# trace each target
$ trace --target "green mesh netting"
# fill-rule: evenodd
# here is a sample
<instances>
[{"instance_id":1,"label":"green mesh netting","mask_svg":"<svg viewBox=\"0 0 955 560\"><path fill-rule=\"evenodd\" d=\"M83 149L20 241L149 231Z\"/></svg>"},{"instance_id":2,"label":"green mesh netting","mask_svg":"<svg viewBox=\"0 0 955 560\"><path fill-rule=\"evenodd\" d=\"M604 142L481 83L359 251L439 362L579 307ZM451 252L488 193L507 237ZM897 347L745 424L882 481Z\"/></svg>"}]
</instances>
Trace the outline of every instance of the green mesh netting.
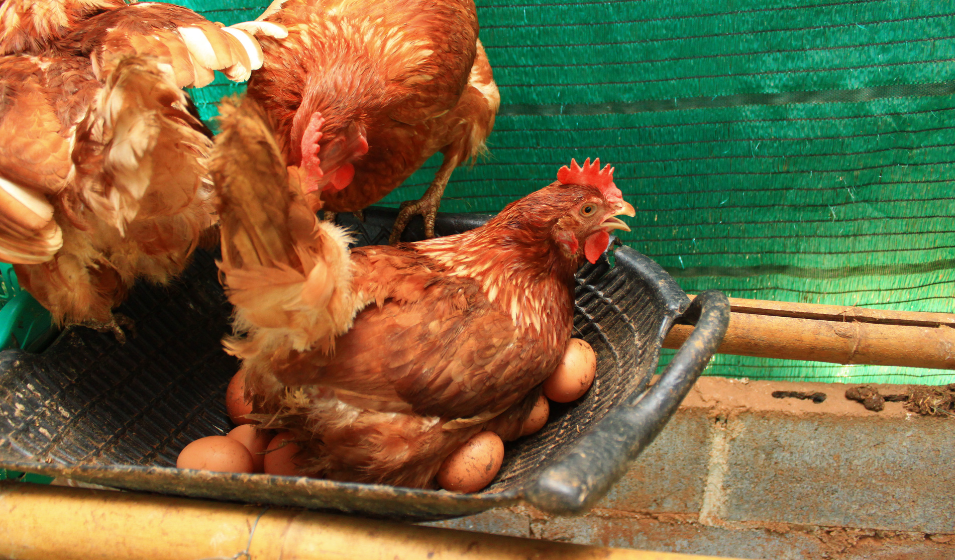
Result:
<instances>
[{"instance_id":1,"label":"green mesh netting","mask_svg":"<svg viewBox=\"0 0 955 560\"><path fill-rule=\"evenodd\" d=\"M639 211L623 241L661 263L689 293L717 287L731 296L917 311L950 312L955 288L955 194L955 137L951 123L955 118L955 5L945 2L796 0L680 2L654 0L575 3L543 0L535 3L478 2L481 32L503 99L487 159L454 174L441 209L458 212L494 212L513 199L547 184L570 158L598 157L616 166L616 182ZM918 369L835 365L718 355L706 372L713 375L773 379L940 384L955 381L953 372ZM219 1L182 2L226 24L252 18L269 3ZM390 205L421 196L441 161L438 155L383 202ZM213 102L238 89L223 82L193 93L204 117L214 114Z\"/></svg>"}]
</instances>

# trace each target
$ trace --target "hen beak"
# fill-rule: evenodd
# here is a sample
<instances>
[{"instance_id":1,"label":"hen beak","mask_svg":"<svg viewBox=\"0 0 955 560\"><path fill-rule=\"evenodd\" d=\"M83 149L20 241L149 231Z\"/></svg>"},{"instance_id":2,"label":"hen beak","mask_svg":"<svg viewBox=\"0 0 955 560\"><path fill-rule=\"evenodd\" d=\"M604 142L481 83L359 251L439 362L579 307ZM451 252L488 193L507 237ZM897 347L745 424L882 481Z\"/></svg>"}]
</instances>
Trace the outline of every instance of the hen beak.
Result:
<instances>
[{"instance_id":1,"label":"hen beak","mask_svg":"<svg viewBox=\"0 0 955 560\"><path fill-rule=\"evenodd\" d=\"M634 217L636 213L634 207L625 201L620 201L617 205L615 214L607 218L601 223L601 227L606 231L619 230L630 232L630 228L621 220L615 217L617 215L624 215Z\"/></svg>"}]
</instances>

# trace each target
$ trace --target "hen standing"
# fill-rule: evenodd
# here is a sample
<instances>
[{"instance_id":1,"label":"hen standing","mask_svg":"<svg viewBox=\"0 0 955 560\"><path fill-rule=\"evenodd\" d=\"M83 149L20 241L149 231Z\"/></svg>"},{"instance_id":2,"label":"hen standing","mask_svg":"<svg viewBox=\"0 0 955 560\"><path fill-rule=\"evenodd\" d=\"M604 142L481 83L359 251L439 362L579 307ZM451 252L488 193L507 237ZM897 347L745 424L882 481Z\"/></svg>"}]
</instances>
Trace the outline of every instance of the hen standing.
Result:
<instances>
[{"instance_id":1,"label":"hen standing","mask_svg":"<svg viewBox=\"0 0 955 560\"><path fill-rule=\"evenodd\" d=\"M207 177L206 161L212 146L210 131L195 117L189 98L180 88L208 84L217 68L235 79L244 79L263 62L254 32L283 33L276 25L256 23L225 29L182 7L156 3L126 4L120 0L75 0L35 2L4 0L0 8L0 155L0 260L13 263L20 284L50 311L58 325L80 323L124 335L111 314L138 277L162 284L183 269L203 229L215 222L211 183Z\"/></svg>"},{"instance_id":2,"label":"hen standing","mask_svg":"<svg viewBox=\"0 0 955 560\"><path fill-rule=\"evenodd\" d=\"M539 394L539 386L558 366L572 329L574 274L584 258L593 262L606 250L611 229L629 230L615 215L635 215L613 183L610 166L600 170L598 162L561 168L556 182L509 205L483 227L461 234L422 242L347 249L348 236L339 227L317 220L293 182L290 189L280 150L260 109L249 98L239 107L223 104L222 134L217 138L211 173L220 191L223 260L219 268L236 312L236 328L246 336L225 341L228 350L242 359L248 395L265 426L292 430L306 460L305 472L332 479L430 488L441 461L477 432L491 429L505 439L515 439Z\"/></svg>"},{"instance_id":3,"label":"hen standing","mask_svg":"<svg viewBox=\"0 0 955 560\"><path fill-rule=\"evenodd\" d=\"M438 150L445 156L429 188L420 201L404 203L391 237L394 243L413 214L423 215L428 237L433 237L433 223L444 189L455 167L479 155L492 128L500 99L485 52L478 38L477 14L473 0L446 0L439 2L397 0L392 2L345 0L277 0L260 19L287 26L289 33L285 39L263 39L265 62L249 81L248 95L259 101L271 118L287 163L301 167L305 189L311 199L320 197L327 212L360 211L394 190Z\"/></svg>"}]
</instances>

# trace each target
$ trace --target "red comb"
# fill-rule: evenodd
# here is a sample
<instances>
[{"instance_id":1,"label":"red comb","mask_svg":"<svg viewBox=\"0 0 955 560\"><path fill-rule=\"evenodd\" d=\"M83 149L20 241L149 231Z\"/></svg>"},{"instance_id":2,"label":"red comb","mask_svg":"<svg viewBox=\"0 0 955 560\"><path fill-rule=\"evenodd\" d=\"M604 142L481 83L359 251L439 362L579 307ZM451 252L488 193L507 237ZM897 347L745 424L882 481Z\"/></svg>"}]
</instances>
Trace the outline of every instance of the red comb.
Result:
<instances>
[{"instance_id":1,"label":"red comb","mask_svg":"<svg viewBox=\"0 0 955 560\"><path fill-rule=\"evenodd\" d=\"M614 168L608 164L601 170L598 157L591 163L587 157L582 168L573 158L570 167L565 166L559 169L557 176L558 181L563 184L583 184L595 186L600 190L608 201L622 199L622 193L613 182L613 176Z\"/></svg>"}]
</instances>

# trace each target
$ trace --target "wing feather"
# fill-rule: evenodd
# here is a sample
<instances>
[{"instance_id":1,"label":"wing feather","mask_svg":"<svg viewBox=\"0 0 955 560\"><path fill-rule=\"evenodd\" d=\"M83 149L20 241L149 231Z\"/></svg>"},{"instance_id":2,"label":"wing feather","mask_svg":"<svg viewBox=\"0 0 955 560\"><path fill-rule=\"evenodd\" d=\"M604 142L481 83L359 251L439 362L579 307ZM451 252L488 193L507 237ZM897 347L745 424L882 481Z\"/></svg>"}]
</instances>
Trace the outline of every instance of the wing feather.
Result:
<instances>
[{"instance_id":1,"label":"wing feather","mask_svg":"<svg viewBox=\"0 0 955 560\"><path fill-rule=\"evenodd\" d=\"M337 339L333 356L313 351L291 355L291 359L274 361L276 378L289 385L313 384L339 391L343 402L373 410L410 413L447 418L494 417L511 406L556 368L559 357L538 338L522 336L509 314L488 300L474 279L448 276L438 267L430 268L427 260L405 248L375 247L352 250L358 271L356 290L373 284L387 292L367 298L370 304L357 315L353 327ZM373 303L376 296L382 303Z\"/></svg>"},{"instance_id":2,"label":"wing feather","mask_svg":"<svg viewBox=\"0 0 955 560\"><path fill-rule=\"evenodd\" d=\"M99 217L123 232L132 220L176 214L192 202L206 180L205 160L212 146L203 125L187 112L188 100L184 92L177 87L170 67L148 59L128 58L119 64L96 99L88 115L78 127L73 155L76 192Z\"/></svg>"},{"instance_id":3,"label":"wing feather","mask_svg":"<svg viewBox=\"0 0 955 560\"><path fill-rule=\"evenodd\" d=\"M122 59L132 56L156 56L173 67L178 87L201 87L212 81L216 70L223 71L231 80L247 80L251 72L261 66L262 50L255 36L260 33L278 37L286 32L284 27L274 24L255 23L227 28L217 23L210 22L189 9L176 5L157 3L141 3L110 11L91 19L65 39L65 46L77 52L88 53L103 80Z\"/></svg>"}]
</instances>

